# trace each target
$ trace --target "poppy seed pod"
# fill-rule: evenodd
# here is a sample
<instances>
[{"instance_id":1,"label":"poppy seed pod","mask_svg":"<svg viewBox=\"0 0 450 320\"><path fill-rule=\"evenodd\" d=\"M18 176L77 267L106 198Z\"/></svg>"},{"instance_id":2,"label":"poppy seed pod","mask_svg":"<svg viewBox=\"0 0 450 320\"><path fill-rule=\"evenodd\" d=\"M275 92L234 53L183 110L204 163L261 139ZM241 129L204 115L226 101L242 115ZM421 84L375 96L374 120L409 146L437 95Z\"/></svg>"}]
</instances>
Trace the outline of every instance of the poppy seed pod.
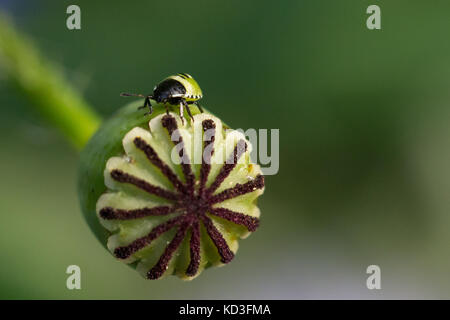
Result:
<instances>
[{"instance_id":1,"label":"poppy seed pod","mask_svg":"<svg viewBox=\"0 0 450 320\"><path fill-rule=\"evenodd\" d=\"M153 114L145 117L136 109L140 104L133 103L126 106L104 123L82 152L79 176L79 196L85 219L99 240L116 258L133 267L145 278L156 279L172 274L188 280L198 276L202 270L211 266L226 264L232 260L238 248L238 239L245 238L258 227L260 212L255 201L264 192L264 180L259 166L250 162L251 145L242 133L228 129L221 120L208 112L200 113L196 108L192 108L193 120L184 122L176 112L165 113L163 106L155 106Z\"/></svg>"}]
</instances>

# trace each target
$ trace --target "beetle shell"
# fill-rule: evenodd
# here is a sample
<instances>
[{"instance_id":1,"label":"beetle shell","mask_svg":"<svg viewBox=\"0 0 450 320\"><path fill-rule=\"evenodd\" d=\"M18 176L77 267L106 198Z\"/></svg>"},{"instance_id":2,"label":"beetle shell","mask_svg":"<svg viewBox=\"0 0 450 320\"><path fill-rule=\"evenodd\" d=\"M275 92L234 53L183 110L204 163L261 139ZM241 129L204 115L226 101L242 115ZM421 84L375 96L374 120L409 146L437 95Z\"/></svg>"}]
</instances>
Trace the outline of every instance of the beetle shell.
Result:
<instances>
[{"instance_id":1,"label":"beetle shell","mask_svg":"<svg viewBox=\"0 0 450 320\"><path fill-rule=\"evenodd\" d=\"M189 74L183 73L179 73L179 74L171 76L165 79L155 87L153 94L154 99L159 102L165 101L169 99L176 98L181 98L189 102L197 101L203 97L201 89L197 82Z\"/></svg>"},{"instance_id":2,"label":"beetle shell","mask_svg":"<svg viewBox=\"0 0 450 320\"><path fill-rule=\"evenodd\" d=\"M171 78L167 78L155 87L153 94L154 99L159 102L165 101L172 98L184 98L186 94L186 89L183 84L176 80Z\"/></svg>"}]
</instances>

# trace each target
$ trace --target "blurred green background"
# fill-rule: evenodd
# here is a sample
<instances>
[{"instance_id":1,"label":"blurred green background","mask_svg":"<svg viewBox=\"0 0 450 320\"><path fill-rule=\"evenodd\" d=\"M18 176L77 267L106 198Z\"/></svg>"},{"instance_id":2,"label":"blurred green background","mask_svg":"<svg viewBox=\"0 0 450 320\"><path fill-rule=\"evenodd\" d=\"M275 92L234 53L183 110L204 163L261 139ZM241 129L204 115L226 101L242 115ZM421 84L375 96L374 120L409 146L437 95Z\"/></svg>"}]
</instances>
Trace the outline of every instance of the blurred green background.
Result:
<instances>
[{"instance_id":1,"label":"blurred green background","mask_svg":"<svg viewBox=\"0 0 450 320\"><path fill-rule=\"evenodd\" d=\"M123 91L149 93L158 81L175 72L189 72L198 80L205 94L204 105L235 128L280 128L280 172L266 178L266 191L260 202L262 225L256 233L240 243L240 249L234 261L226 267L209 269L191 283L173 277L160 281L145 281L136 273L117 261L98 243L82 218L76 192L77 154L62 137L33 111L32 104L0 72L0 299L79 299L83 298L164 299L222 299L376 298L450 298L450 196L450 2L445 0L423 1L308 0L276 1L93 1L38 1L0 0L0 8L13 17L17 26L31 37L46 57L63 67L68 79L105 118L129 100L118 96ZM382 30L372 32L366 28L366 7L378 3L382 12ZM81 6L82 28L79 32L66 29L66 9L71 3ZM66 267L72 264L80 265L82 273L82 290L66 290ZM381 266L382 290L366 289L366 267L372 264Z\"/></svg>"}]
</instances>

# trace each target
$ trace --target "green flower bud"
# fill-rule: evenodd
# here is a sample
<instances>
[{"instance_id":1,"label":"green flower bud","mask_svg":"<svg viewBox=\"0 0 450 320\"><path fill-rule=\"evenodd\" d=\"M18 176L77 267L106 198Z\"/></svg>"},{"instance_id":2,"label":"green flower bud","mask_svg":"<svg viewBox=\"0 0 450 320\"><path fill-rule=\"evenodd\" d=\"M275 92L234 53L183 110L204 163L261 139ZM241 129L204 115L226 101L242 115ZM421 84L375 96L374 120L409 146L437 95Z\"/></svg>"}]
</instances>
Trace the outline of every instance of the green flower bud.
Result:
<instances>
[{"instance_id":1,"label":"green flower bud","mask_svg":"<svg viewBox=\"0 0 450 320\"><path fill-rule=\"evenodd\" d=\"M258 227L260 211L256 205L257 198L264 191L264 180L259 166L250 163L251 146L242 133L229 130L218 118L207 112L201 114L193 107L194 121L183 121L175 111L166 114L162 106L155 106L153 115L144 117L142 111L136 111L139 104L133 103L126 106L105 122L89 142L82 154L79 176L79 196L84 217L99 240L116 258L132 266L145 278L156 279L173 273L183 279L193 279L205 268L230 262L238 249L238 239L246 237Z\"/></svg>"}]
</instances>

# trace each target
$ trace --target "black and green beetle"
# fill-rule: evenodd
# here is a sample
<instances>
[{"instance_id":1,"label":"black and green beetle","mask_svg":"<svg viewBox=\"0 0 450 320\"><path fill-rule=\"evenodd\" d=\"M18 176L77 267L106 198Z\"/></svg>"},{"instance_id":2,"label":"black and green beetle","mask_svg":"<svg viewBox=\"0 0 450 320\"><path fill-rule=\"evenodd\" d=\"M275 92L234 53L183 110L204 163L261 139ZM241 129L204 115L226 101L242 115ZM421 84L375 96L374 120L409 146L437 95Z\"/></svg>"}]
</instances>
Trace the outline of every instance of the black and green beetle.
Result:
<instances>
[{"instance_id":1,"label":"black and green beetle","mask_svg":"<svg viewBox=\"0 0 450 320\"><path fill-rule=\"evenodd\" d=\"M184 121L183 112L184 106L191 119L193 118L189 108L189 104L194 104L199 108L200 112L204 112L198 102L203 96L202 91L196 80L194 80L192 76L186 73L179 73L168 77L154 87L153 94L145 96L141 94L121 93L121 96L136 96L145 98L144 105L139 108L149 107L149 112L145 113L150 115L153 111L150 99L152 99L159 103L165 104L167 114L169 112L166 104L179 105L180 111L180 116L183 122Z\"/></svg>"}]
</instances>

